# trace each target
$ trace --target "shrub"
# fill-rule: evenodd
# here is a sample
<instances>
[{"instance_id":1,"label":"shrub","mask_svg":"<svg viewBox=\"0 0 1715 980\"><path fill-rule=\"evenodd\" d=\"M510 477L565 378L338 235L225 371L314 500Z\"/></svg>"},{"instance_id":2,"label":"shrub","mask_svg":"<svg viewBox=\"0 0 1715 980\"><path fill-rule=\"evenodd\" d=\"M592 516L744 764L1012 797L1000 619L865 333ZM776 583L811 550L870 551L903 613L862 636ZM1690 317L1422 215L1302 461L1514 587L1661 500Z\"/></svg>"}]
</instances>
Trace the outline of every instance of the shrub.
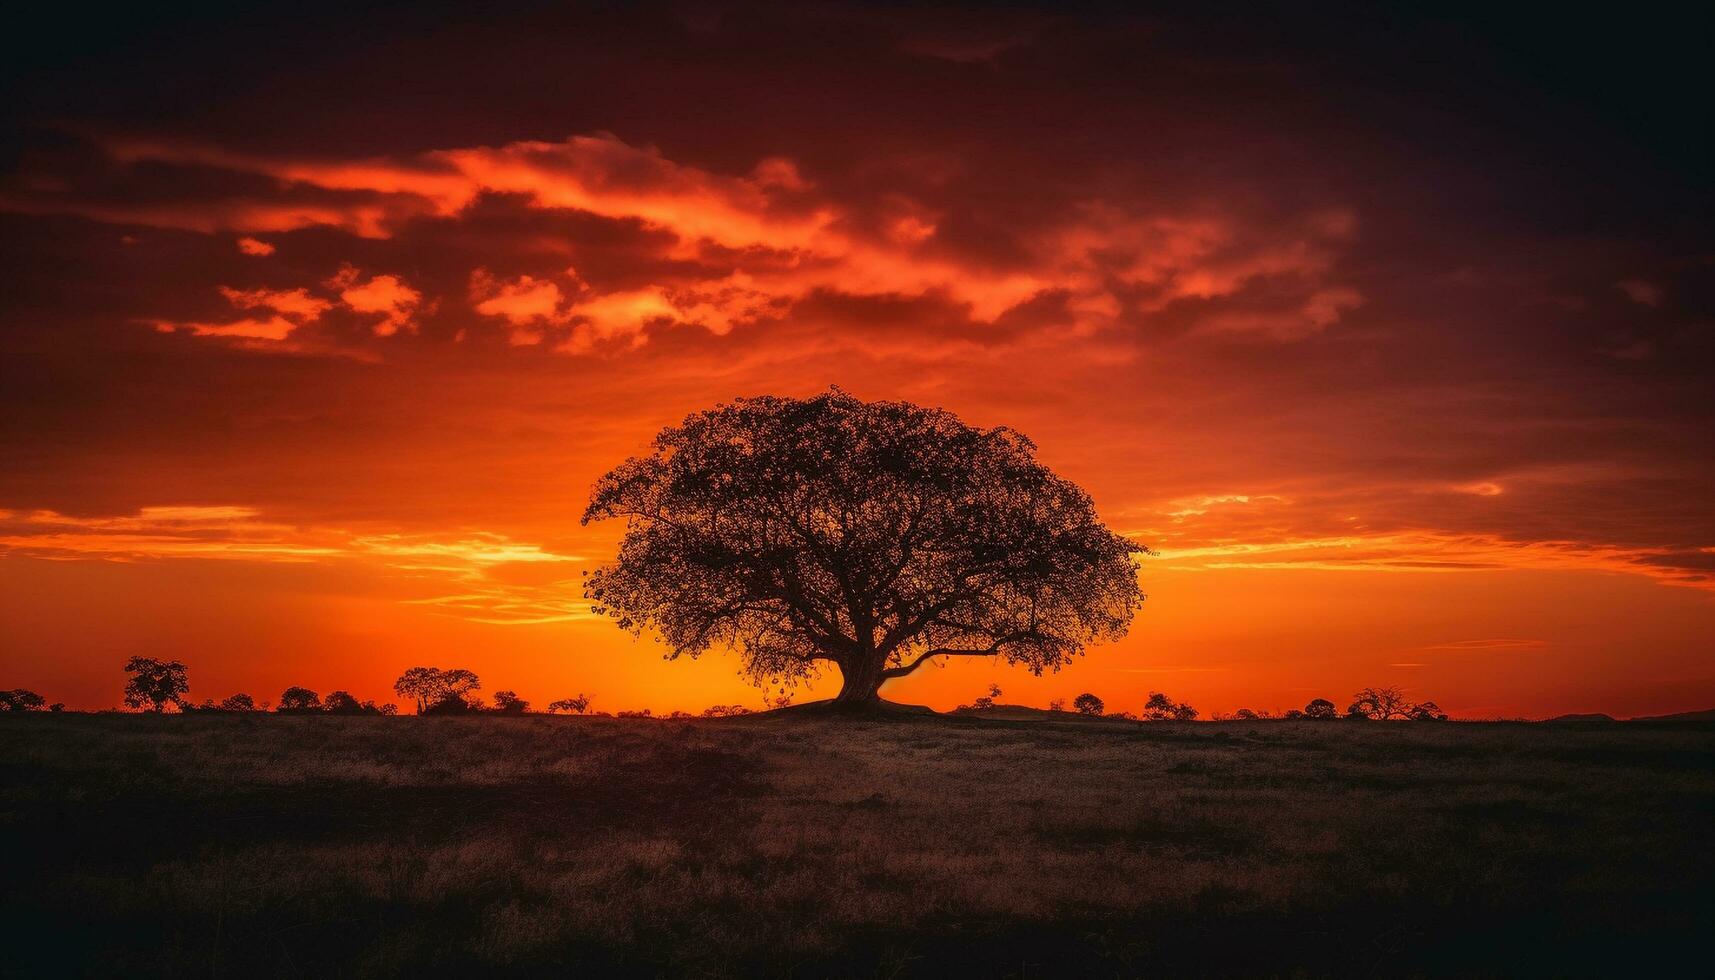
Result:
<instances>
[{"instance_id":1,"label":"shrub","mask_svg":"<svg viewBox=\"0 0 1715 980\"><path fill-rule=\"evenodd\" d=\"M461 715L477 713L483 710L482 706L461 694L455 693L446 693L439 699L428 704L419 713L425 715Z\"/></svg>"},{"instance_id":2,"label":"shrub","mask_svg":"<svg viewBox=\"0 0 1715 980\"><path fill-rule=\"evenodd\" d=\"M587 695L581 693L575 697L557 700L549 703L546 709L551 713L565 712L582 715L590 710L591 698Z\"/></svg>"}]
</instances>

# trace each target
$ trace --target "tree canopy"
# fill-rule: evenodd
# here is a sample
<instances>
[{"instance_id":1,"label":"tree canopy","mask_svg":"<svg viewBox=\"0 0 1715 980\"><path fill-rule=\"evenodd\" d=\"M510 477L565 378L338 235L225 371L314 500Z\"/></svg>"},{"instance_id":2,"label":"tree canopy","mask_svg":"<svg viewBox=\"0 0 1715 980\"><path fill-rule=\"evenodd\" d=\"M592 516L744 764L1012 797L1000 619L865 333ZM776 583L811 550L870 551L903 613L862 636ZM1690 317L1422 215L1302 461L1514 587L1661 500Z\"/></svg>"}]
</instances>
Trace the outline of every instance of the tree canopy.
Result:
<instances>
[{"instance_id":1,"label":"tree canopy","mask_svg":"<svg viewBox=\"0 0 1715 980\"><path fill-rule=\"evenodd\" d=\"M140 709L146 707L157 712L162 712L167 704L182 705L184 695L189 692L187 666L180 661L166 661L140 656L131 656L122 668L131 675L124 689L124 703L129 707Z\"/></svg>"},{"instance_id":2,"label":"tree canopy","mask_svg":"<svg viewBox=\"0 0 1715 980\"><path fill-rule=\"evenodd\" d=\"M7 691L0 689L0 712L22 712L42 710L46 703L45 698L36 692L21 688Z\"/></svg>"},{"instance_id":3,"label":"tree canopy","mask_svg":"<svg viewBox=\"0 0 1715 980\"><path fill-rule=\"evenodd\" d=\"M418 714L468 710L471 706L467 699L473 692L481 689L481 682L477 675L468 669L458 668L444 670L434 667L417 666L407 669L395 682L394 691L402 697L414 698Z\"/></svg>"},{"instance_id":4,"label":"tree canopy","mask_svg":"<svg viewBox=\"0 0 1715 980\"><path fill-rule=\"evenodd\" d=\"M758 684L795 682L830 664L842 673L841 702L873 703L882 684L941 656L994 656L1038 673L1062 667L1088 643L1122 637L1142 599L1132 555L1148 551L1102 525L1087 494L1037 461L1031 441L1011 428L973 428L948 412L900 402L864 402L837 389L806 399L755 397L701 412L658 434L648 455L629 459L599 480L582 520L623 519L627 524L617 559L589 577L585 595L627 630L657 630L675 658L729 645L741 654L745 673Z\"/></svg>"},{"instance_id":5,"label":"tree canopy","mask_svg":"<svg viewBox=\"0 0 1715 980\"><path fill-rule=\"evenodd\" d=\"M300 686L290 686L282 693L278 702L277 711L281 713L309 713L323 710L322 700L317 692Z\"/></svg>"}]
</instances>

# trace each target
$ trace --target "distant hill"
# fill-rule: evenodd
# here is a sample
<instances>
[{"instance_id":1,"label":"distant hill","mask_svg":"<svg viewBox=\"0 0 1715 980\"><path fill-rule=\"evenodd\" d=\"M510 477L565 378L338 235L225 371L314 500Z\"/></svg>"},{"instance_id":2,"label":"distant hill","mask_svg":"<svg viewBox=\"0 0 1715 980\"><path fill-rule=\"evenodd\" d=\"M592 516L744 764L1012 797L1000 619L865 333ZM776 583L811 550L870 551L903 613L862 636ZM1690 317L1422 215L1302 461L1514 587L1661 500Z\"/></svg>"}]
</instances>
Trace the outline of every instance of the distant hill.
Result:
<instances>
[{"instance_id":1,"label":"distant hill","mask_svg":"<svg viewBox=\"0 0 1715 980\"><path fill-rule=\"evenodd\" d=\"M1708 709L1653 716L1633 717L1630 721L1655 722L1715 722L1715 709Z\"/></svg>"},{"instance_id":2,"label":"distant hill","mask_svg":"<svg viewBox=\"0 0 1715 980\"><path fill-rule=\"evenodd\" d=\"M1602 723L1617 721L1612 716L1605 713L1572 713L1545 719L1545 723Z\"/></svg>"}]
</instances>

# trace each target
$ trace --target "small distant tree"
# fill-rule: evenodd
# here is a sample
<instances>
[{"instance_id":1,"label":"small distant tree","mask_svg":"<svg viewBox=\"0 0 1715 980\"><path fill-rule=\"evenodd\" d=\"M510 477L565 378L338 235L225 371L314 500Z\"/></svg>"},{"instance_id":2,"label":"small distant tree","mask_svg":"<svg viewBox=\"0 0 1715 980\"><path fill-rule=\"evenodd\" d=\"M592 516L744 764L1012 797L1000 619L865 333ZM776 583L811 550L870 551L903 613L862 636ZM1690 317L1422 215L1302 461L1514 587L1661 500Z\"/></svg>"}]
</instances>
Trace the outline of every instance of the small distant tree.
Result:
<instances>
[{"instance_id":1,"label":"small distant tree","mask_svg":"<svg viewBox=\"0 0 1715 980\"><path fill-rule=\"evenodd\" d=\"M577 697L560 699L549 703L547 708L550 713L564 712L582 715L588 712L592 701L588 695L580 693Z\"/></svg>"},{"instance_id":2,"label":"small distant tree","mask_svg":"<svg viewBox=\"0 0 1715 980\"><path fill-rule=\"evenodd\" d=\"M505 714L522 714L527 712L529 708L529 702L519 697L513 690L501 690L494 693L495 711Z\"/></svg>"},{"instance_id":3,"label":"small distant tree","mask_svg":"<svg viewBox=\"0 0 1715 980\"><path fill-rule=\"evenodd\" d=\"M1284 718L1290 720L1297 720L1304 719L1308 717L1305 711L1298 709L1290 709L1284 713Z\"/></svg>"},{"instance_id":4,"label":"small distant tree","mask_svg":"<svg viewBox=\"0 0 1715 980\"><path fill-rule=\"evenodd\" d=\"M1052 712L1063 712L1066 708L1066 702L1064 698L1051 699L1048 706L1048 710Z\"/></svg>"},{"instance_id":5,"label":"small distant tree","mask_svg":"<svg viewBox=\"0 0 1715 980\"><path fill-rule=\"evenodd\" d=\"M709 707L702 712L702 717L709 718L735 717L750 714L752 710L742 705L718 705Z\"/></svg>"},{"instance_id":6,"label":"small distant tree","mask_svg":"<svg viewBox=\"0 0 1715 980\"><path fill-rule=\"evenodd\" d=\"M622 710L617 713L617 717L622 718L653 718L652 709L645 708L640 710Z\"/></svg>"},{"instance_id":7,"label":"small distant tree","mask_svg":"<svg viewBox=\"0 0 1715 980\"><path fill-rule=\"evenodd\" d=\"M1078 713L1085 715L1097 716L1102 715L1105 709L1105 704L1101 698L1091 693L1086 692L1074 697L1073 706Z\"/></svg>"},{"instance_id":8,"label":"small distant tree","mask_svg":"<svg viewBox=\"0 0 1715 980\"><path fill-rule=\"evenodd\" d=\"M15 689L8 691L0 691L0 712L25 712L41 710L45 704L45 698L37 693L24 689Z\"/></svg>"},{"instance_id":9,"label":"small distant tree","mask_svg":"<svg viewBox=\"0 0 1715 980\"><path fill-rule=\"evenodd\" d=\"M278 713L315 713L323 710L322 700L317 692L303 687L293 686L288 688L282 693L276 709Z\"/></svg>"},{"instance_id":10,"label":"small distant tree","mask_svg":"<svg viewBox=\"0 0 1715 980\"><path fill-rule=\"evenodd\" d=\"M481 683L475 672L460 668L445 670L433 667L414 667L405 671L395 682L394 691L401 696L415 699L418 714L441 713L466 713L479 708L470 701L472 693L481 689Z\"/></svg>"},{"instance_id":11,"label":"small distant tree","mask_svg":"<svg viewBox=\"0 0 1715 980\"><path fill-rule=\"evenodd\" d=\"M415 699L418 714L424 713L429 703L439 695L439 676L441 672L438 668L418 666L407 669L395 682L394 689L399 696Z\"/></svg>"},{"instance_id":12,"label":"small distant tree","mask_svg":"<svg viewBox=\"0 0 1715 980\"><path fill-rule=\"evenodd\" d=\"M1384 720L1410 717L1412 705L1398 688L1388 687L1361 689L1354 697L1354 702L1348 707L1348 717L1360 715L1371 720Z\"/></svg>"},{"instance_id":13,"label":"small distant tree","mask_svg":"<svg viewBox=\"0 0 1715 980\"><path fill-rule=\"evenodd\" d=\"M360 700L348 692L340 690L329 693L322 701L321 710L328 714L348 716L363 716L392 715L396 713L396 706L391 704L379 705L372 700Z\"/></svg>"},{"instance_id":14,"label":"small distant tree","mask_svg":"<svg viewBox=\"0 0 1715 980\"><path fill-rule=\"evenodd\" d=\"M322 709L330 714L353 715L362 713L362 702L351 693L341 690L337 690L328 694L322 703Z\"/></svg>"},{"instance_id":15,"label":"small distant tree","mask_svg":"<svg viewBox=\"0 0 1715 980\"><path fill-rule=\"evenodd\" d=\"M1145 720L1158 721L1174 720L1183 721L1194 720L1198 715L1198 710L1188 704L1175 702L1160 692L1152 692L1145 704L1142 715Z\"/></svg>"},{"instance_id":16,"label":"small distant tree","mask_svg":"<svg viewBox=\"0 0 1715 980\"><path fill-rule=\"evenodd\" d=\"M1257 712L1248 708L1239 708L1233 717L1237 720L1259 720L1259 716Z\"/></svg>"},{"instance_id":17,"label":"small distant tree","mask_svg":"<svg viewBox=\"0 0 1715 980\"><path fill-rule=\"evenodd\" d=\"M1335 704L1327 699L1318 698L1310 701L1300 713L1302 717L1321 720L1330 720L1338 717L1338 710Z\"/></svg>"},{"instance_id":18,"label":"small distant tree","mask_svg":"<svg viewBox=\"0 0 1715 980\"><path fill-rule=\"evenodd\" d=\"M124 704L135 709L148 708L156 712L163 712L167 704L181 705L189 689L186 665L178 661L163 661L153 658L133 656L124 665L124 671L131 674L124 689Z\"/></svg>"},{"instance_id":19,"label":"small distant tree","mask_svg":"<svg viewBox=\"0 0 1715 980\"><path fill-rule=\"evenodd\" d=\"M228 712L252 712L258 710L255 701L250 695L243 693L236 693L223 700L219 706L220 710Z\"/></svg>"},{"instance_id":20,"label":"small distant tree","mask_svg":"<svg viewBox=\"0 0 1715 980\"><path fill-rule=\"evenodd\" d=\"M1420 721L1448 721L1448 715L1440 709L1434 701L1426 701L1412 706L1408 714L1409 720Z\"/></svg>"},{"instance_id":21,"label":"small distant tree","mask_svg":"<svg viewBox=\"0 0 1715 980\"><path fill-rule=\"evenodd\" d=\"M59 713L65 711L65 706L63 702L55 702L49 706L48 710L52 713Z\"/></svg>"}]
</instances>

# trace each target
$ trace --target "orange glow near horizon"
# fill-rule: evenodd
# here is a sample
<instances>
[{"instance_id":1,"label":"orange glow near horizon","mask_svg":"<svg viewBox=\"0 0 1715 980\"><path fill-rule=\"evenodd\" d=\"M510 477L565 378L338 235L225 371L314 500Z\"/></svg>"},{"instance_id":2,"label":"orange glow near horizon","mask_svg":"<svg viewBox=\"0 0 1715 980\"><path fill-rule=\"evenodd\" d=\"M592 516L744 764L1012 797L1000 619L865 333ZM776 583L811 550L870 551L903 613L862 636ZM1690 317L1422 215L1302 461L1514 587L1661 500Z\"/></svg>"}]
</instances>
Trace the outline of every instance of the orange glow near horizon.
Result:
<instances>
[{"instance_id":1,"label":"orange glow near horizon","mask_svg":"<svg viewBox=\"0 0 1715 980\"><path fill-rule=\"evenodd\" d=\"M1042 705L1089 690L1132 712L1155 690L1211 713L1288 707L1390 684L1466 718L1671 712L1715 706L1715 454L1710 454L1708 250L1495 213L1487 155L1434 183L1381 139L1365 141L1308 109L1272 124L1242 92L1226 102L1059 83L1109 47L1098 34L1033 26L977 60L859 17L835 31L885 47L884 73L835 125L710 53L704 26L673 35L706 74L663 64L659 91L634 78L607 118L524 123L489 112L435 126L377 93L387 111L296 124L284 110L265 133L221 138L233 125L63 118L0 179L9 296L0 298L0 682L87 710L117 706L127 656L185 660L195 701L241 691L272 700L289 684L392 701L391 680L410 665L463 666L537 704L587 692L601 711L761 704L726 654L673 663L588 610L579 581L613 553L621 528L577 522L594 480L689 413L750 394L807 395L837 385L858 396L946 407L974 425L1018 428L1056 472L1090 491L1107 525L1157 552L1138 561L1147 600L1129 636L1040 679L989 661L959 661L891 684L883 696L947 709L1000 685L1003 702ZM747 109L698 125L699 80ZM1234 59L1198 84L1276 86ZM264 96L245 88L219 107L247 118Z\"/></svg>"}]
</instances>

